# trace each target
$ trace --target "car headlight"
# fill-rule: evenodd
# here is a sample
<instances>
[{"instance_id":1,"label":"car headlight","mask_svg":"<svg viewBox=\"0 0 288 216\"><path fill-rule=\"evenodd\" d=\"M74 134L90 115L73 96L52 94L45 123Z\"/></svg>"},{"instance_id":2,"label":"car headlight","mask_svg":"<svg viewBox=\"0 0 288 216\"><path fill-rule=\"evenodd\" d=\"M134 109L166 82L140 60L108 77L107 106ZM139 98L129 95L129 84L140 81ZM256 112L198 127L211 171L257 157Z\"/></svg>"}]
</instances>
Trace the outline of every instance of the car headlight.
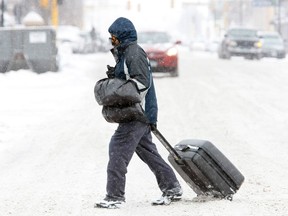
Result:
<instances>
[{"instance_id":1,"label":"car headlight","mask_svg":"<svg viewBox=\"0 0 288 216\"><path fill-rule=\"evenodd\" d=\"M237 42L235 41L229 41L228 45L231 46L235 46L233 47L237 46Z\"/></svg>"},{"instance_id":2,"label":"car headlight","mask_svg":"<svg viewBox=\"0 0 288 216\"><path fill-rule=\"evenodd\" d=\"M178 51L177 48L173 47L174 48L169 48L171 49L167 50L167 55L169 56L173 56L177 55Z\"/></svg>"},{"instance_id":3,"label":"car headlight","mask_svg":"<svg viewBox=\"0 0 288 216\"><path fill-rule=\"evenodd\" d=\"M262 42L260 41L256 42L254 44L255 47L260 48L262 47Z\"/></svg>"}]
</instances>

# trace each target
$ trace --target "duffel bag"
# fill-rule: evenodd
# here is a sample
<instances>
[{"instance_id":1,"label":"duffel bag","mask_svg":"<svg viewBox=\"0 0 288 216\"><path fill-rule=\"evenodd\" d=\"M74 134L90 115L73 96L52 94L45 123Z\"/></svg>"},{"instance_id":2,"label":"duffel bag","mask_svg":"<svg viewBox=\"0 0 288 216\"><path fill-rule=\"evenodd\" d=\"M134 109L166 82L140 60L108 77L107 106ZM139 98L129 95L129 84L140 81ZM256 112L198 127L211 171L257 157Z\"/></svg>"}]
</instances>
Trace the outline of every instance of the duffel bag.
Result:
<instances>
[{"instance_id":1,"label":"duffel bag","mask_svg":"<svg viewBox=\"0 0 288 216\"><path fill-rule=\"evenodd\" d=\"M96 84L94 88L94 93L96 100L99 105L110 106L127 106L132 104L139 103L141 102L141 98L138 90L135 83L131 80L125 80L117 78L106 78L99 80Z\"/></svg>"},{"instance_id":2,"label":"duffel bag","mask_svg":"<svg viewBox=\"0 0 288 216\"><path fill-rule=\"evenodd\" d=\"M110 123L123 123L138 120L138 121L147 122L147 118L146 118L142 108L140 104L138 103L137 103L130 106L123 107L107 106L103 106L102 110L102 114L106 121Z\"/></svg>"}]
</instances>

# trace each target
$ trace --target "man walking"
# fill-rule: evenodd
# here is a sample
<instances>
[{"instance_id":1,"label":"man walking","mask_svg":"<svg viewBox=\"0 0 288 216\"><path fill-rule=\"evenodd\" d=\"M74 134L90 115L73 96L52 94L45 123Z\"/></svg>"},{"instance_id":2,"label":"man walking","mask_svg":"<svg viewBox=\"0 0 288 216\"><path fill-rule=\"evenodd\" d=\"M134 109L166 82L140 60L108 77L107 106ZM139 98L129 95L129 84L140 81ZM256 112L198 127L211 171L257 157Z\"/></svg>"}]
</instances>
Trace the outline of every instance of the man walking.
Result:
<instances>
[{"instance_id":1,"label":"man walking","mask_svg":"<svg viewBox=\"0 0 288 216\"><path fill-rule=\"evenodd\" d=\"M110 67L107 73L108 77L114 77L126 80L131 80L135 82L142 98L141 104L145 118L142 116L135 120L128 122L119 123L118 127L114 134L111 138L109 146L109 160L107 168L107 182L106 189L107 193L105 198L101 201L96 203L94 207L105 208L119 208L125 201L125 188L127 168L132 157L135 151L143 162L147 164L155 176L159 187L162 192L162 197L151 204L157 205L168 205L173 201L181 199L182 193L181 187L172 169L163 159L159 154L155 144L152 142L151 129L156 128L158 107L149 61L145 52L137 43L137 32L132 22L126 18L120 17L114 21L108 30L111 35L110 41L113 46L112 53L116 61L115 67Z\"/></svg>"}]
</instances>

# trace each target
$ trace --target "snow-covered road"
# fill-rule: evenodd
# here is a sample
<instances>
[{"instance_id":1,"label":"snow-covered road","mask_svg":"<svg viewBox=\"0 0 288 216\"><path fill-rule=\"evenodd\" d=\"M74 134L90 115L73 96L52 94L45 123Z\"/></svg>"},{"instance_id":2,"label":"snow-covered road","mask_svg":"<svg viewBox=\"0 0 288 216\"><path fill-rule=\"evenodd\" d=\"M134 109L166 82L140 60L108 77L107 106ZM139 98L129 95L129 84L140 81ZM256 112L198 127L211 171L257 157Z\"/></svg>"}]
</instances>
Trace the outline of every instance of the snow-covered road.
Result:
<instances>
[{"instance_id":1,"label":"snow-covered road","mask_svg":"<svg viewBox=\"0 0 288 216\"><path fill-rule=\"evenodd\" d=\"M50 72L40 75L24 70L0 74L0 215L31 216L47 215L60 216L68 215L83 216L97 215L106 216L145 216L172 215L182 216L199 215L232 216L236 215L265 216L283 216L288 214L288 188L287 184L288 172L288 81L288 60L264 59L257 61L248 61L241 58L234 58L229 61L219 60L215 54L182 52L180 64L180 75L177 79L155 74L155 81L160 111L158 128L173 145L183 139L194 138L210 140L236 165L246 178L244 183L232 202L224 200L201 203L191 202L196 194L180 179L184 190L183 201L166 206L152 207L149 203L161 194L157 187L154 177L147 167L136 156L132 159L127 177L126 205L118 210L93 209L94 201L104 198L106 181L107 145L112 134L117 125L106 123L101 114L101 109L95 101L93 93L94 83L105 75L106 64L113 64L113 58L108 54L80 55L67 55L62 60L62 71L57 73ZM168 154L164 147L154 138L162 155L165 159Z\"/></svg>"}]
</instances>

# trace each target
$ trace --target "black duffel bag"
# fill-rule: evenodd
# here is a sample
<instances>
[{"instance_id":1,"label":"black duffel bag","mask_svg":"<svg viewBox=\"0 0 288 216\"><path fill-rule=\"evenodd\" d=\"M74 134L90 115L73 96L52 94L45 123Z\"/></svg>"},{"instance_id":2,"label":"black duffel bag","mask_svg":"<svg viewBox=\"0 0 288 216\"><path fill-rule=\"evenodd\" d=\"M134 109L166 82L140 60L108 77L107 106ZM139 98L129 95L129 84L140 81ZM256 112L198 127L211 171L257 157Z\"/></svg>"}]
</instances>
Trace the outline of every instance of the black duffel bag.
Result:
<instances>
[{"instance_id":1,"label":"black duffel bag","mask_svg":"<svg viewBox=\"0 0 288 216\"><path fill-rule=\"evenodd\" d=\"M103 106L102 110L102 114L106 121L112 123L123 123L137 120L138 121L147 122L147 119L140 104L138 103L128 106L124 107L108 106Z\"/></svg>"},{"instance_id":2,"label":"black duffel bag","mask_svg":"<svg viewBox=\"0 0 288 216\"><path fill-rule=\"evenodd\" d=\"M141 98L138 90L136 84L131 80L125 80L117 78L106 78L99 80L96 84L94 88L94 93L96 100L99 105L110 106L127 106L132 104L139 103L141 102Z\"/></svg>"}]
</instances>

